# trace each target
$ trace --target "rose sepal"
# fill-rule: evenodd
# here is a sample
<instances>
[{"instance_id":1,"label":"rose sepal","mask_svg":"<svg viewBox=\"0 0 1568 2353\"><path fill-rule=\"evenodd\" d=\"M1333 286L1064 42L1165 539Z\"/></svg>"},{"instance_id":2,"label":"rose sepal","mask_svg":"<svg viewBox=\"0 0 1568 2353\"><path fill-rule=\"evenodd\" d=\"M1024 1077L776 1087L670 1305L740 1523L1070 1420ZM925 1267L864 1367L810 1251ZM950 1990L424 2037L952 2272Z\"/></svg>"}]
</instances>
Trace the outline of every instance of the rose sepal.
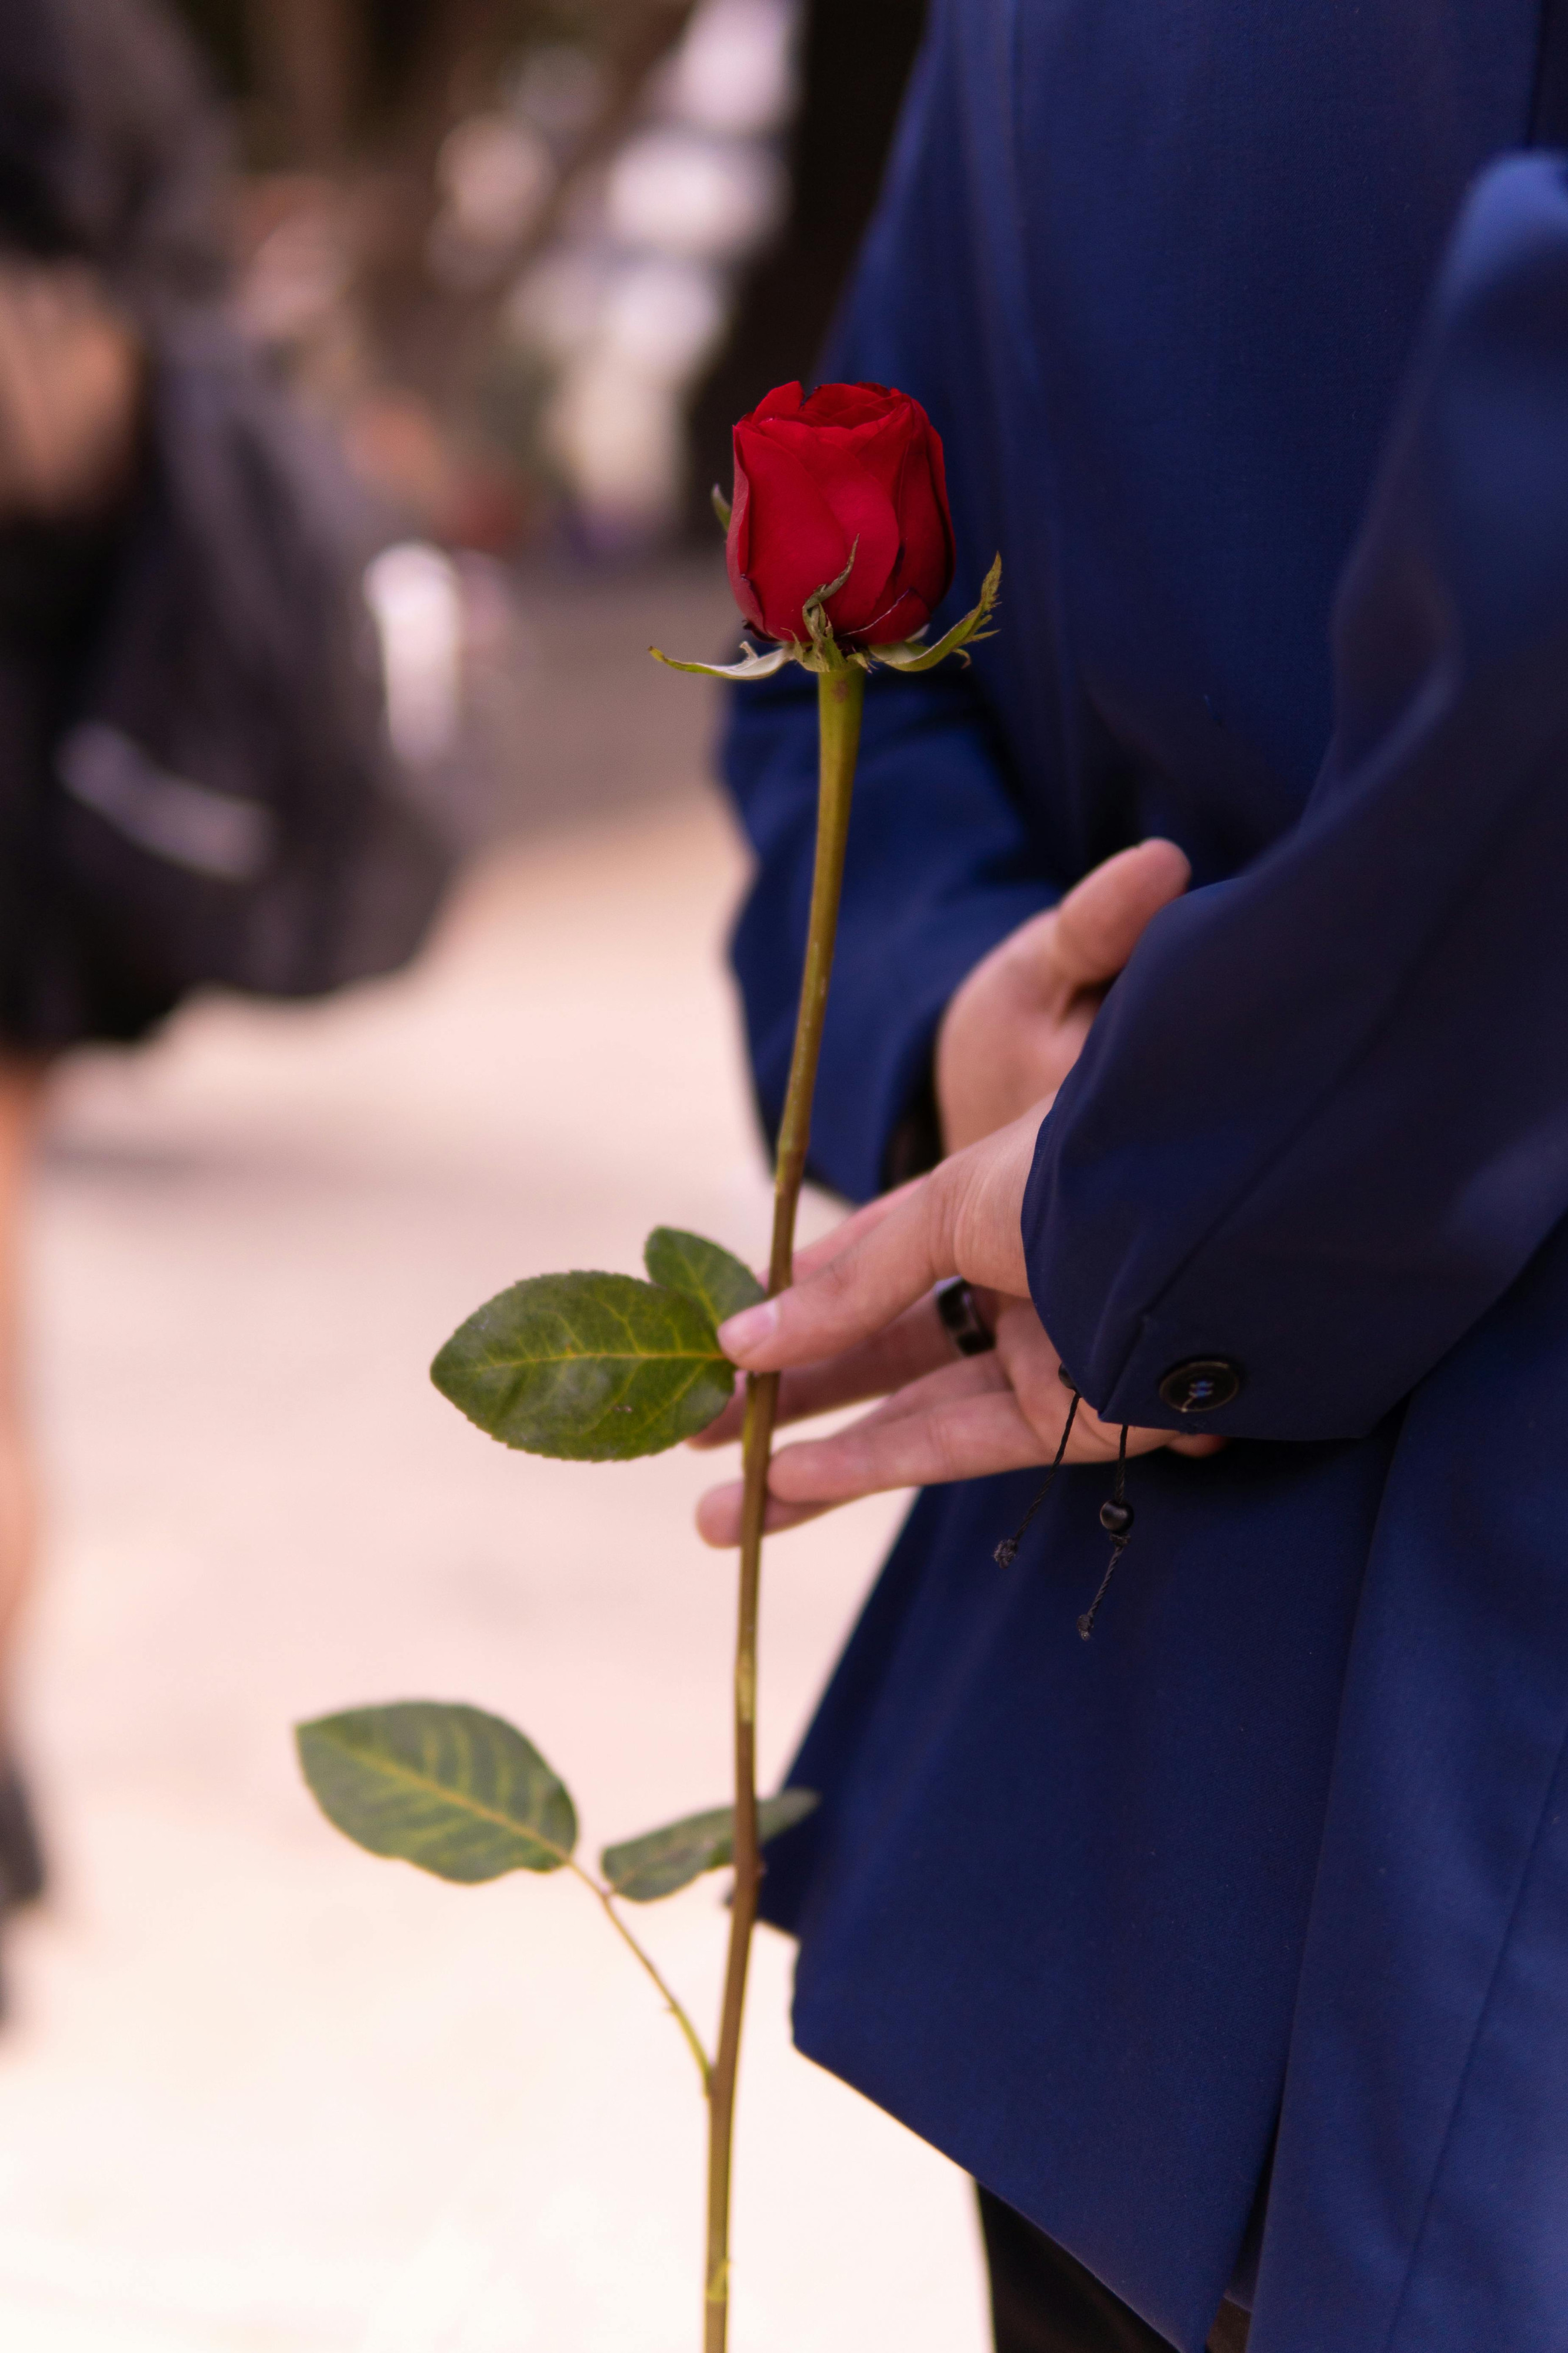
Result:
<instances>
[{"instance_id":1,"label":"rose sepal","mask_svg":"<svg viewBox=\"0 0 1568 2353\"><path fill-rule=\"evenodd\" d=\"M993 633L986 627L998 601L1003 560L998 553L985 577L976 606L930 648L914 638L886 646L873 644L868 650L873 661L908 675L930 670L953 654L963 653L969 644Z\"/></svg>"},{"instance_id":2,"label":"rose sepal","mask_svg":"<svg viewBox=\"0 0 1568 2353\"><path fill-rule=\"evenodd\" d=\"M784 639L769 654L758 656L750 645L743 642L740 659L727 666L675 659L656 648L648 649L654 659L675 670L736 681L759 681L773 675L792 659L815 670L843 669L847 659L864 659L855 655L847 656L838 649L823 610L826 601L844 587L852 571L858 544L858 539L843 571L836 580L820 586L806 601L802 610L812 639L809 648L797 639Z\"/></svg>"},{"instance_id":3,"label":"rose sepal","mask_svg":"<svg viewBox=\"0 0 1568 2353\"><path fill-rule=\"evenodd\" d=\"M726 665L677 659L652 647L652 657L673 670L738 682L765 680L792 661L817 673L841 671L851 665L868 670L879 664L907 675L928 671L956 653L967 659L966 647L993 633L986 628L998 601L1003 564L998 553L986 575L975 607L931 647L917 638L883 645L840 647L826 616L826 604L847 584L859 545L857 540L843 572L833 581L823 585L805 600L802 609L810 641L788 638L763 656L744 643L738 661Z\"/></svg>"},{"instance_id":4,"label":"rose sepal","mask_svg":"<svg viewBox=\"0 0 1568 2353\"><path fill-rule=\"evenodd\" d=\"M781 646L764 655L758 655L751 646L743 643L741 658L732 664L723 665L671 658L657 648L649 647L653 658L672 670L708 676L730 681L757 681L773 676L790 660L798 658L798 649L789 644Z\"/></svg>"},{"instance_id":5,"label":"rose sepal","mask_svg":"<svg viewBox=\"0 0 1568 2353\"><path fill-rule=\"evenodd\" d=\"M822 673L841 670L856 660L862 669L869 666L857 649L847 651L839 647L826 612L826 604L847 584L858 553L859 540L856 537L844 569L836 579L820 586L805 601L802 610L809 634L809 650L795 640L790 641L795 658L804 666Z\"/></svg>"}]
</instances>

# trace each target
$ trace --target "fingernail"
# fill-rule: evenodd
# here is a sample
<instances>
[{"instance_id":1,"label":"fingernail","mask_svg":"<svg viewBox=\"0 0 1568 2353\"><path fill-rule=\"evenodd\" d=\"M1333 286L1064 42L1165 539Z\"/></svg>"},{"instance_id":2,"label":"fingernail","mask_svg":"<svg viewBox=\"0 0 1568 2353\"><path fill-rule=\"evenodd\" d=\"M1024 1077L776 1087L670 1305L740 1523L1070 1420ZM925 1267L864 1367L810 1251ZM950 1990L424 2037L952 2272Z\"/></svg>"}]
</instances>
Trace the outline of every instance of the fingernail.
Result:
<instances>
[{"instance_id":1,"label":"fingernail","mask_svg":"<svg viewBox=\"0 0 1568 2353\"><path fill-rule=\"evenodd\" d=\"M746 1355L762 1345L773 1335L779 1322L776 1302L767 1301L743 1311L730 1318L718 1328L718 1338L724 1354L733 1361L743 1359Z\"/></svg>"}]
</instances>

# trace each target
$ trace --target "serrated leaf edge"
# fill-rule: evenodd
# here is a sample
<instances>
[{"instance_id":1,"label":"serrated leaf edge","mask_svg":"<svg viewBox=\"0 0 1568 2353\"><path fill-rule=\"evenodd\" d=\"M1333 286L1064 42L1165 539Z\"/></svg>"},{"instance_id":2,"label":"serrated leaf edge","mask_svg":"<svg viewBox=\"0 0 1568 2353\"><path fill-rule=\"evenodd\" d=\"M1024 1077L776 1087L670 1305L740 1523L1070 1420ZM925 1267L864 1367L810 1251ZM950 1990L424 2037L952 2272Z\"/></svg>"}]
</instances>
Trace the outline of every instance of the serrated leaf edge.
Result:
<instances>
[{"instance_id":1,"label":"serrated leaf edge","mask_svg":"<svg viewBox=\"0 0 1568 2353\"><path fill-rule=\"evenodd\" d=\"M563 1849L558 1843L525 1824L519 1823L515 1819L467 1796L458 1799L442 1783L429 1779L395 1762L387 1762L378 1757L374 1768L395 1779L400 1779L426 1795L434 1793L451 1802L460 1804L477 1818L506 1831L513 1837L528 1840L556 1858L563 1868L574 1861L574 1850ZM321 1733L321 1726L333 1719L330 1718L308 1719L295 1726L296 1744L305 1778L312 1795L316 1794L304 1759L303 1740L307 1733L315 1732L324 1738L331 1736ZM555 1780L572 1807L575 1820L576 1808L565 1786L541 1757L540 1761ZM362 1852L377 1853L377 1850L365 1847L353 1835L334 1822L332 1826L353 1843L362 1845ZM346 1741L339 1744L344 1753L357 1757L363 1752L356 1752ZM528 1736L509 1724L506 1728L524 1740ZM377 1858L387 1860L410 1860L405 1857L392 1855ZM416 1703L420 1704L439 1705L443 1703ZM388 1706L409 1703L386 1703Z\"/></svg>"},{"instance_id":2,"label":"serrated leaf edge","mask_svg":"<svg viewBox=\"0 0 1568 2353\"><path fill-rule=\"evenodd\" d=\"M663 1899L637 1897L625 1894L627 1882L637 1875L636 1868L617 1878L609 1871L610 1855L662 1838L690 1825L728 1813L730 1817L730 1852L722 1852L694 1869L686 1879L665 1892L669 1894L679 1893L697 1879L732 1865L733 1799L715 1807L700 1810L607 1847L600 1852L599 1867L610 1894L624 1901L636 1902ZM821 1803L820 1792L790 1787L758 1800L759 1820L770 1807L788 1799L809 1800L789 1820L761 1834L760 1844L765 1846L808 1818Z\"/></svg>"},{"instance_id":3,"label":"serrated leaf edge","mask_svg":"<svg viewBox=\"0 0 1568 2353\"><path fill-rule=\"evenodd\" d=\"M668 1282L652 1274L647 1263L647 1253L660 1233L699 1243L721 1255L744 1274L752 1286L755 1298L747 1301L746 1304L758 1303L766 1297L765 1288L744 1261L724 1245L691 1229L661 1224L651 1229L644 1243L644 1263L649 1283L655 1289L672 1290L699 1306L712 1321L716 1334L718 1322L711 1303L702 1292L680 1283ZM717 1352L720 1361L729 1362L721 1350Z\"/></svg>"}]
</instances>

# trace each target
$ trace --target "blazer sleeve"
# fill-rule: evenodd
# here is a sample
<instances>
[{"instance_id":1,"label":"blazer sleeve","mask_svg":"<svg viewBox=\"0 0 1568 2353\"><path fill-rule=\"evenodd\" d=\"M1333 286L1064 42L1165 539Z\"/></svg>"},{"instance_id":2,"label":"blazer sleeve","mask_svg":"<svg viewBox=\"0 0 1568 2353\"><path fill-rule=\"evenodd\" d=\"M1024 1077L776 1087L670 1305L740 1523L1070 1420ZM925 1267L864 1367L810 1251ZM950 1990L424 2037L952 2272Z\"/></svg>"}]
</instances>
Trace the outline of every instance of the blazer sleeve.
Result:
<instances>
[{"instance_id":1,"label":"blazer sleeve","mask_svg":"<svg viewBox=\"0 0 1568 2353\"><path fill-rule=\"evenodd\" d=\"M1342 586L1335 621L1336 738L1298 829L1242 877L1193 893L1151 925L1041 1130L1023 1216L1034 1300L1069 1373L1096 1409L1116 1421L1190 1428L1183 1406L1205 1407L1204 1427L1243 1437L1325 1440L1363 1434L1407 1393L1515 1279L1568 1208L1568 178L1562 157L1533 155L1500 162L1479 182L1458 227L1366 525Z\"/></svg>"},{"instance_id":2,"label":"blazer sleeve","mask_svg":"<svg viewBox=\"0 0 1568 2353\"><path fill-rule=\"evenodd\" d=\"M889 1158L900 1130L922 1104L940 1016L963 976L1008 933L1058 895L1035 866L983 713L962 679L873 680L868 690L813 1123L810 1166L813 1176L854 1201L868 1198L907 1172ZM793 669L779 681L741 691L725 750L725 772L757 859L755 876L732 939L760 1113L771 1138L782 1115L804 958L815 842L816 786L816 679Z\"/></svg>"},{"instance_id":3,"label":"blazer sleeve","mask_svg":"<svg viewBox=\"0 0 1568 2353\"><path fill-rule=\"evenodd\" d=\"M811 1174L851 1199L869 1198L889 1179L892 1140L928 1085L931 1047L943 1008L964 975L1012 929L1060 896L1026 817L984 692L985 649L973 670L953 665L918 680L875 675L868 685L839 926L813 1124ZM975 420L990 412L973 255L980 241L963 157L967 132L943 58L950 12L937 10L932 36L916 67L887 186L825 366L827 377L895 384L922 401L945 439L959 553L953 591L932 624L935 635L971 606L1005 532L1005 488L994 478L996 438ZM755 876L732 941L761 1112L771 1135L782 1113L805 937L816 811L816 681L794 668L770 683L734 690L721 766L756 857ZM963 355L962 382L949 381L955 353Z\"/></svg>"}]
</instances>

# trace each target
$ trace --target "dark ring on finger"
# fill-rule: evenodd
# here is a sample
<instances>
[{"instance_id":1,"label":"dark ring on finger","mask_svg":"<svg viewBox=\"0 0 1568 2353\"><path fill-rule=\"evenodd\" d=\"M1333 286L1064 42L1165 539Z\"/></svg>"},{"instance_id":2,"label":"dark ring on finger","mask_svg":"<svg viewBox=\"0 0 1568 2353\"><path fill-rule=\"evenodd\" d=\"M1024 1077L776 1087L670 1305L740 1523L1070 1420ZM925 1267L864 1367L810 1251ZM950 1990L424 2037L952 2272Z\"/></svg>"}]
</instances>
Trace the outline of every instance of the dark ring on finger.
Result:
<instances>
[{"instance_id":1,"label":"dark ring on finger","mask_svg":"<svg viewBox=\"0 0 1568 2353\"><path fill-rule=\"evenodd\" d=\"M935 1302L939 1317L961 1356L973 1356L994 1350L995 1337L977 1312L970 1284L961 1277L955 1277L936 1287Z\"/></svg>"}]
</instances>

